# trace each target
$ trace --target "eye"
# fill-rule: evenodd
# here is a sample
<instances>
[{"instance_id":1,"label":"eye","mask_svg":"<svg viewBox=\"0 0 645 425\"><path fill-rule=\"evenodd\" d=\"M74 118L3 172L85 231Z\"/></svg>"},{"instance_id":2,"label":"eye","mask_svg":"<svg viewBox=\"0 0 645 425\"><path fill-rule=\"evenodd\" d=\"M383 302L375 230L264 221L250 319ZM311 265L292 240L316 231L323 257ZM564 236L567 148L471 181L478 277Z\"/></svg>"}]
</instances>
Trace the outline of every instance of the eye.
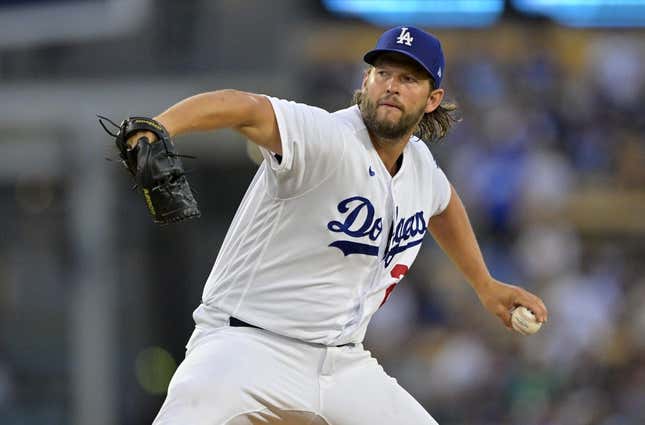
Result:
<instances>
[{"instance_id":1,"label":"eye","mask_svg":"<svg viewBox=\"0 0 645 425\"><path fill-rule=\"evenodd\" d=\"M410 75L404 75L402 78L402 80L406 83L413 83L417 82L417 79Z\"/></svg>"},{"instance_id":2,"label":"eye","mask_svg":"<svg viewBox=\"0 0 645 425\"><path fill-rule=\"evenodd\" d=\"M388 75L386 71L384 70L378 70L376 71L378 76L382 77L386 77Z\"/></svg>"}]
</instances>

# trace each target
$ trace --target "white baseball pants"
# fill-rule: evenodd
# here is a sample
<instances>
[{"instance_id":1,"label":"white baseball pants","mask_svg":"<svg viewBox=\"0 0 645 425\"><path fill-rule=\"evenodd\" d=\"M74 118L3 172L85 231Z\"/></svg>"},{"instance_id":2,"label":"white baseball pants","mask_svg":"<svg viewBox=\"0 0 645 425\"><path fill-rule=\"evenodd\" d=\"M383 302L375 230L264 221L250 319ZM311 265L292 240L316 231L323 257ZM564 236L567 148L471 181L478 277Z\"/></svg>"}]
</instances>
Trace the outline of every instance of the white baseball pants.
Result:
<instances>
[{"instance_id":1,"label":"white baseball pants","mask_svg":"<svg viewBox=\"0 0 645 425\"><path fill-rule=\"evenodd\" d=\"M167 397L153 425L253 425L257 424L306 425L438 425L418 402L391 378L362 345L331 347L308 343L280 336L264 330L247 327L229 327L227 317L218 328L207 330L196 329L188 344L186 357L176 371L169 385Z\"/></svg>"}]
</instances>

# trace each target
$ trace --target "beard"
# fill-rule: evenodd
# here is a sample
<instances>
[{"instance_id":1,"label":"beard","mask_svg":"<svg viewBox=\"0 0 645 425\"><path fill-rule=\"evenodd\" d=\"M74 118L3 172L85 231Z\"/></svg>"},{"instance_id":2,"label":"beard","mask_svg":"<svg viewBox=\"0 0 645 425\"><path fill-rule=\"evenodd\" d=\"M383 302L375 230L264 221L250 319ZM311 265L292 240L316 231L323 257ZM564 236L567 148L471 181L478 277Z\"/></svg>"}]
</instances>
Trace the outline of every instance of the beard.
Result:
<instances>
[{"instance_id":1,"label":"beard","mask_svg":"<svg viewBox=\"0 0 645 425\"><path fill-rule=\"evenodd\" d=\"M401 117L395 121L391 121L384 119L380 120L377 116L378 105L369 99L366 89L362 94L360 101L359 106L364 123L369 131L379 138L389 140L397 140L409 133L411 133L417 126L424 114L425 107L423 106L417 110L407 113L401 110Z\"/></svg>"}]
</instances>

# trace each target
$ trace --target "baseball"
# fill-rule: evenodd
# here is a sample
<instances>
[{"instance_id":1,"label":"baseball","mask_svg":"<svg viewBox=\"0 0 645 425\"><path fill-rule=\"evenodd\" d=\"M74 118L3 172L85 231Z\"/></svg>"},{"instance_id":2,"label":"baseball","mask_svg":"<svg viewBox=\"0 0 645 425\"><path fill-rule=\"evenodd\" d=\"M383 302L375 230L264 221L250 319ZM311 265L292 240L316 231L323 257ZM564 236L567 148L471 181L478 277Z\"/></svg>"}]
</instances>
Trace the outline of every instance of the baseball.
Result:
<instances>
[{"instance_id":1,"label":"baseball","mask_svg":"<svg viewBox=\"0 0 645 425\"><path fill-rule=\"evenodd\" d=\"M542 324L541 322L538 322L534 315L530 310L523 306L519 306L512 311L511 321L513 329L524 335L528 335L536 333L541 328Z\"/></svg>"}]
</instances>

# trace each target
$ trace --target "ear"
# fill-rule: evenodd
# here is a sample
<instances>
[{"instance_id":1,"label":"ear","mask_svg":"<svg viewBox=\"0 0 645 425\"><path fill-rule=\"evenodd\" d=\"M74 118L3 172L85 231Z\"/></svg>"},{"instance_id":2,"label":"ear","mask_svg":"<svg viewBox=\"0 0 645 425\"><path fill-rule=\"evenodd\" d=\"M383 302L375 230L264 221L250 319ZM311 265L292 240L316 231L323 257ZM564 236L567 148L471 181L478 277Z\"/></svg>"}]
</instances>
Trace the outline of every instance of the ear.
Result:
<instances>
[{"instance_id":1,"label":"ear","mask_svg":"<svg viewBox=\"0 0 645 425\"><path fill-rule=\"evenodd\" d=\"M370 66L369 68L364 70L363 75L361 87L363 91L365 90L368 78L369 78L370 73L373 68L373 67Z\"/></svg>"},{"instance_id":2,"label":"ear","mask_svg":"<svg viewBox=\"0 0 645 425\"><path fill-rule=\"evenodd\" d=\"M434 89L430 94L427 101L425 109L425 114L433 111L439 107L444 97L445 93L443 89Z\"/></svg>"}]
</instances>

